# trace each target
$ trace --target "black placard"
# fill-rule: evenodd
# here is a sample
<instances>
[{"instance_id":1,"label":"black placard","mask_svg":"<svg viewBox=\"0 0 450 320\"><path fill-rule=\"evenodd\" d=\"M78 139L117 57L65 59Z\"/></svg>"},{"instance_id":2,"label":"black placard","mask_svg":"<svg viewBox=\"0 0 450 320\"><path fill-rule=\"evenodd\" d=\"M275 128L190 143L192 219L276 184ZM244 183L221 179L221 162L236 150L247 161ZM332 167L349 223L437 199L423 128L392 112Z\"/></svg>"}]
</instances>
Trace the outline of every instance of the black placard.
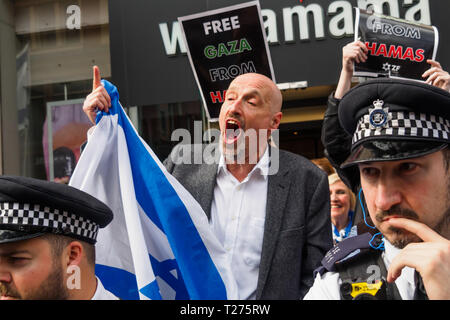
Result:
<instances>
[{"instance_id":1,"label":"black placard","mask_svg":"<svg viewBox=\"0 0 450 320\"><path fill-rule=\"evenodd\" d=\"M355 40L359 39L364 43L368 49L368 59L363 63L355 63L355 76L363 76L374 77L383 76L424 80L421 75L431 66L426 62L428 58L435 60L438 46L438 31L436 27L414 23L404 20L369 12L356 8Z\"/></svg>"},{"instance_id":2,"label":"black placard","mask_svg":"<svg viewBox=\"0 0 450 320\"><path fill-rule=\"evenodd\" d=\"M217 121L220 112L220 108L224 100L226 90L233 79L241 74L252 72L263 74L275 81L271 59L267 43L258 0L246 3L178 18L182 27L188 55L195 78L199 87L207 115L210 121Z\"/></svg>"}]
</instances>

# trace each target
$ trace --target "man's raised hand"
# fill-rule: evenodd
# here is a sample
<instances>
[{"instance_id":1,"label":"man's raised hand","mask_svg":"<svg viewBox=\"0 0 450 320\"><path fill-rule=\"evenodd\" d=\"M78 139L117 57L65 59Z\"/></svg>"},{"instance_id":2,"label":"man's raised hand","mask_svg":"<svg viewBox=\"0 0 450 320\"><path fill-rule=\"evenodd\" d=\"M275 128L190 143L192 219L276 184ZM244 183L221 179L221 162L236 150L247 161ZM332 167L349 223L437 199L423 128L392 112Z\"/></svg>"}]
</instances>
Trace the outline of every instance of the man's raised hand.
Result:
<instances>
[{"instance_id":1,"label":"man's raised hand","mask_svg":"<svg viewBox=\"0 0 450 320\"><path fill-rule=\"evenodd\" d=\"M83 105L83 110L86 114L92 123L95 124L95 120L96 116L98 110L108 112L111 105L111 100L109 95L106 90L101 83L101 80L99 68L95 65L93 68L93 90L86 98Z\"/></svg>"}]
</instances>

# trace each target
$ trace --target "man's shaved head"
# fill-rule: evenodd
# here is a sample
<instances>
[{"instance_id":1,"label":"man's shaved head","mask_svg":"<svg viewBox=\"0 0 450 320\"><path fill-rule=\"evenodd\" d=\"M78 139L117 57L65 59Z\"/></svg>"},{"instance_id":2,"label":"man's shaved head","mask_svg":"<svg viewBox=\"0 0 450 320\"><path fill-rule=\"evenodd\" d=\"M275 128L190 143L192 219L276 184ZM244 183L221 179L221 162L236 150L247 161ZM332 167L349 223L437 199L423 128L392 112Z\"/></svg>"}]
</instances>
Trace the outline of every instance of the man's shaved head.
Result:
<instances>
[{"instance_id":1,"label":"man's shaved head","mask_svg":"<svg viewBox=\"0 0 450 320\"><path fill-rule=\"evenodd\" d=\"M230 88L234 85L239 85L242 83L246 83L251 82L260 88L264 88L265 92L265 100L270 104L272 114L274 114L281 111L282 105L282 96L281 92L275 83L271 79L264 75L256 73L246 73L236 77L230 84Z\"/></svg>"}]
</instances>

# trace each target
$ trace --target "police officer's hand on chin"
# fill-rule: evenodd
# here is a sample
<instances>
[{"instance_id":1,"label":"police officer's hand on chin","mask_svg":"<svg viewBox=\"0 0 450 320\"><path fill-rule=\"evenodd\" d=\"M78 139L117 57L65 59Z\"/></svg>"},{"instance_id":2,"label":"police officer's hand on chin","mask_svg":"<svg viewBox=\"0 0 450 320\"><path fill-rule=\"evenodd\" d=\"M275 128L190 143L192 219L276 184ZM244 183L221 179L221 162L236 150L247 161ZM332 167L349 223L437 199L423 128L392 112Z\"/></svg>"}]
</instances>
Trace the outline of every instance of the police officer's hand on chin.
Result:
<instances>
[{"instance_id":1,"label":"police officer's hand on chin","mask_svg":"<svg viewBox=\"0 0 450 320\"><path fill-rule=\"evenodd\" d=\"M420 273L429 299L436 300L446 300L450 299L450 241L444 238L436 232L424 224L410 219L400 218L393 218L389 221L392 227L403 229L418 236L424 242L416 243L410 243L396 256L389 267L387 280L391 282L395 281L400 275L402 270L405 266L412 267Z\"/></svg>"}]
</instances>

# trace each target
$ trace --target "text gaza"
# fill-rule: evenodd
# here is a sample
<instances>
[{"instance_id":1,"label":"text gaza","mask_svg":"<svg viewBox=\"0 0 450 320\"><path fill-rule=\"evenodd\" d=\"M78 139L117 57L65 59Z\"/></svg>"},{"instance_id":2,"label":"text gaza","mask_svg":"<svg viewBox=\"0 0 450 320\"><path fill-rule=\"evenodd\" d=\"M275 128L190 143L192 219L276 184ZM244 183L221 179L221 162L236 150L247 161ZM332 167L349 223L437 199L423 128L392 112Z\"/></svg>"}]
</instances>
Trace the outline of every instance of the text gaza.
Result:
<instances>
[{"instance_id":1,"label":"text gaza","mask_svg":"<svg viewBox=\"0 0 450 320\"><path fill-rule=\"evenodd\" d=\"M233 55L242 53L246 51L251 51L252 48L246 38L241 38L243 39L230 41L226 43L218 43L217 48L213 45L209 45L204 48L204 55L209 59L213 59L217 57Z\"/></svg>"},{"instance_id":2,"label":"text gaza","mask_svg":"<svg viewBox=\"0 0 450 320\"><path fill-rule=\"evenodd\" d=\"M224 18L220 20L215 20L204 22L203 24L205 35L208 35L212 28L213 33L215 33L227 31L240 28L240 26L238 16L234 16L230 17Z\"/></svg>"}]
</instances>

